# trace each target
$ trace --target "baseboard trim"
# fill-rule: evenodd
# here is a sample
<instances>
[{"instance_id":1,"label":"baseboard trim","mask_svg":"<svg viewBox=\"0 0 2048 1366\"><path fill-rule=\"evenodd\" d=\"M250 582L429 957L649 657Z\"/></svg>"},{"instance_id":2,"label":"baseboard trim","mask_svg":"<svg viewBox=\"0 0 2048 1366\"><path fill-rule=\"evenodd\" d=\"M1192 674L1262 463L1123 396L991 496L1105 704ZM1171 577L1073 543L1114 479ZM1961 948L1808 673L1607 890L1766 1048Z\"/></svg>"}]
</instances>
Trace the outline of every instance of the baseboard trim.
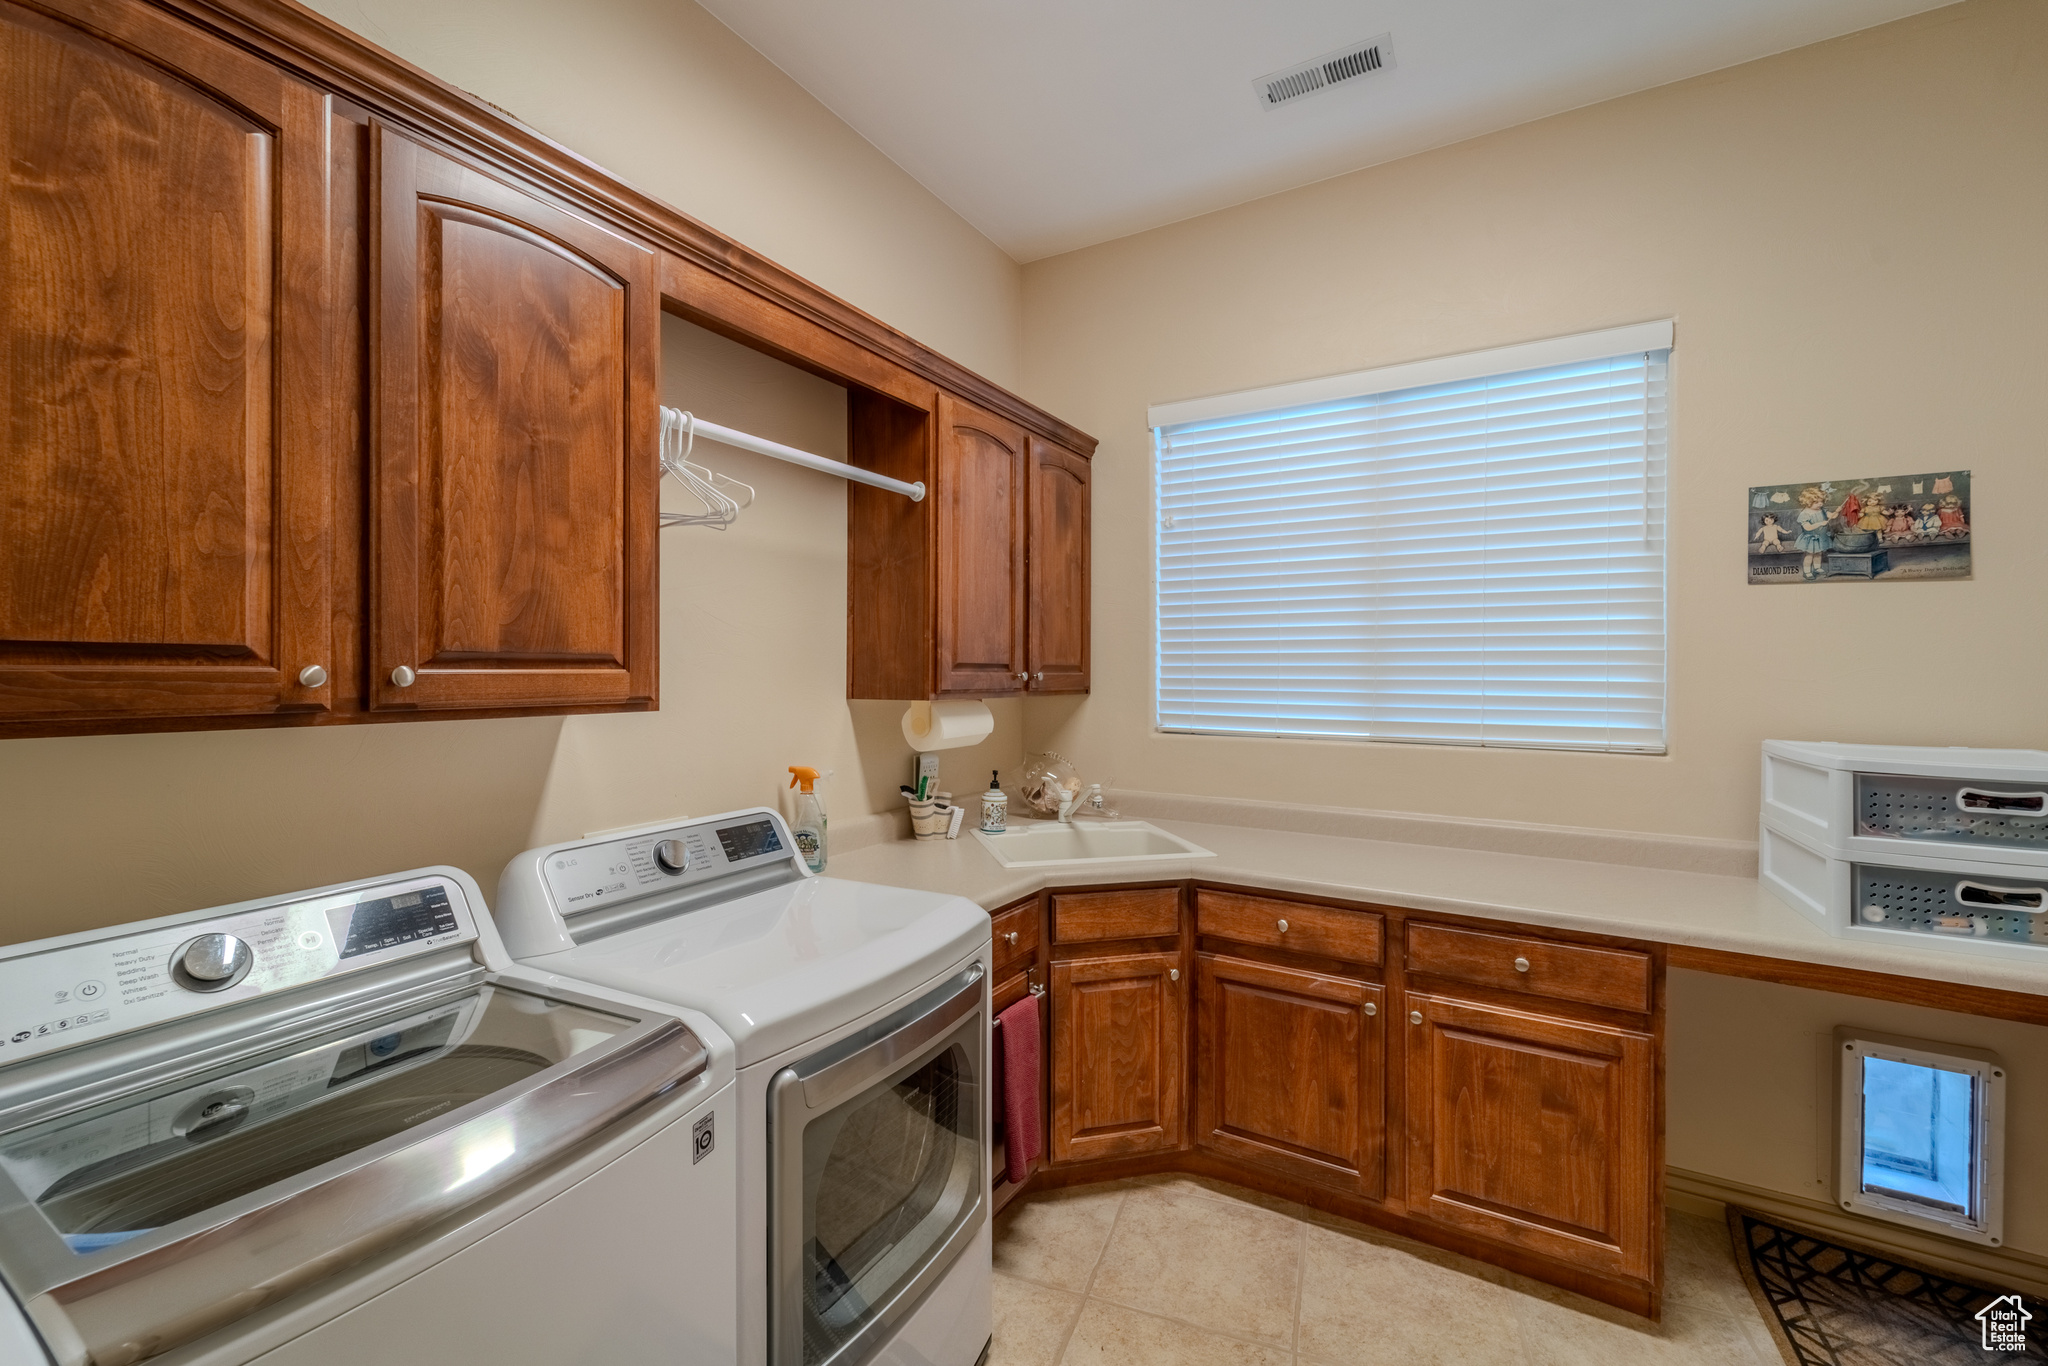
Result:
<instances>
[{"instance_id":1,"label":"baseboard trim","mask_svg":"<svg viewBox=\"0 0 2048 1366\"><path fill-rule=\"evenodd\" d=\"M1755 1213L1880 1252L1998 1290L2016 1290L2038 1297L2048 1297L2048 1258L2015 1248L1993 1248L1967 1244L1843 1212L1830 1202L1768 1190L1681 1168L1667 1168L1666 1208L1713 1219L1725 1218L1725 1207L1732 1203Z\"/></svg>"},{"instance_id":2,"label":"baseboard trim","mask_svg":"<svg viewBox=\"0 0 2048 1366\"><path fill-rule=\"evenodd\" d=\"M1751 878L1757 875L1758 846L1756 842L1555 825L1118 789L1108 795L1109 804L1127 816L1236 826L1647 867Z\"/></svg>"}]
</instances>

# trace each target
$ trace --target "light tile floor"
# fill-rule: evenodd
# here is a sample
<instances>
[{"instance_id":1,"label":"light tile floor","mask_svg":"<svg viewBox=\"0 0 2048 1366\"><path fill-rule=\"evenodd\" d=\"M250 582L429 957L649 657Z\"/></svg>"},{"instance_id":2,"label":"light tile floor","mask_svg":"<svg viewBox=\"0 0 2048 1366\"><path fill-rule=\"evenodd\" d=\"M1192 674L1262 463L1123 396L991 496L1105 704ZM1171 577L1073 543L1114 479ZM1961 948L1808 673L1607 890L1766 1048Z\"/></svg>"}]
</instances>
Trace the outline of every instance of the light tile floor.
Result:
<instances>
[{"instance_id":1,"label":"light tile floor","mask_svg":"<svg viewBox=\"0 0 2048 1366\"><path fill-rule=\"evenodd\" d=\"M1740 1278L1724 1226L1680 1213L1670 1216L1664 1322L1660 1326L1493 1267L1240 1188L1188 1176L1163 1176L1051 1192L1018 1200L996 1220L994 1236L994 1343L989 1366L1381 1366L1776 1366L1779 1357Z\"/></svg>"}]
</instances>

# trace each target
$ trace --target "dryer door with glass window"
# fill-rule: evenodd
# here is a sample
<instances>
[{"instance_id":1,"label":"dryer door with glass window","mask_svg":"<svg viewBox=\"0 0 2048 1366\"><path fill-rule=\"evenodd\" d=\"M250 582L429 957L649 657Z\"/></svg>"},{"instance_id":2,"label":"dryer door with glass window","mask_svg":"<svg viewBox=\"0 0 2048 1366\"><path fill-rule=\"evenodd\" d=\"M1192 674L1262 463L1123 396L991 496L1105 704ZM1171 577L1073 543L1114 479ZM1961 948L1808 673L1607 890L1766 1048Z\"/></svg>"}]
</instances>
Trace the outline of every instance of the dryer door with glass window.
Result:
<instances>
[{"instance_id":1,"label":"dryer door with glass window","mask_svg":"<svg viewBox=\"0 0 2048 1366\"><path fill-rule=\"evenodd\" d=\"M984 1083L988 1033L986 981L978 964L885 1020L778 1074L770 1086L770 1352L772 1366L855 1366L872 1354L969 1244L986 1217L988 1182Z\"/></svg>"}]
</instances>

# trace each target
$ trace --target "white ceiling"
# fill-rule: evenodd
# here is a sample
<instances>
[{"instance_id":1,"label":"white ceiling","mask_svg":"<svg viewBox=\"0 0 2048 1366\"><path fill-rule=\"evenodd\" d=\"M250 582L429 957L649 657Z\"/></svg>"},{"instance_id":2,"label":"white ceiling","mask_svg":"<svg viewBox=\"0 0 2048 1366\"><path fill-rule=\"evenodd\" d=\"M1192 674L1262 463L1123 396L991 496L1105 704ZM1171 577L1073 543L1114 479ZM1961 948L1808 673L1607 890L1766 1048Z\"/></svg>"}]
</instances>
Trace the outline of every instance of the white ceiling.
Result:
<instances>
[{"instance_id":1,"label":"white ceiling","mask_svg":"<svg viewBox=\"0 0 2048 1366\"><path fill-rule=\"evenodd\" d=\"M707 8L1018 261L1034 260L1448 143L1889 21L1951 0L1266 0L700 0ZM1254 79L1380 33L1391 33L1394 68L1270 111L1257 105Z\"/></svg>"}]
</instances>

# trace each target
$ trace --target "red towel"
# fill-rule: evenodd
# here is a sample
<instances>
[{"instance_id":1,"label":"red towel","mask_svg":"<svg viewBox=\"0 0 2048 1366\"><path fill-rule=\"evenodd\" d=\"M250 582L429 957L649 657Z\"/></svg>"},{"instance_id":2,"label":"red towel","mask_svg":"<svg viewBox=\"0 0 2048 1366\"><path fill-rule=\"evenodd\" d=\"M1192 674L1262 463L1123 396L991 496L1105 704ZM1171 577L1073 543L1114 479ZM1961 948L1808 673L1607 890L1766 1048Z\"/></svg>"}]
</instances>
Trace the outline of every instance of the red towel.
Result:
<instances>
[{"instance_id":1,"label":"red towel","mask_svg":"<svg viewBox=\"0 0 2048 1366\"><path fill-rule=\"evenodd\" d=\"M1040 1041L1038 997L1029 994L999 1014L1003 1069L1001 1105L1006 1133L1007 1177L1013 1183L1021 1182L1029 1172L1031 1162L1039 1153L1041 1140L1038 1092Z\"/></svg>"}]
</instances>

